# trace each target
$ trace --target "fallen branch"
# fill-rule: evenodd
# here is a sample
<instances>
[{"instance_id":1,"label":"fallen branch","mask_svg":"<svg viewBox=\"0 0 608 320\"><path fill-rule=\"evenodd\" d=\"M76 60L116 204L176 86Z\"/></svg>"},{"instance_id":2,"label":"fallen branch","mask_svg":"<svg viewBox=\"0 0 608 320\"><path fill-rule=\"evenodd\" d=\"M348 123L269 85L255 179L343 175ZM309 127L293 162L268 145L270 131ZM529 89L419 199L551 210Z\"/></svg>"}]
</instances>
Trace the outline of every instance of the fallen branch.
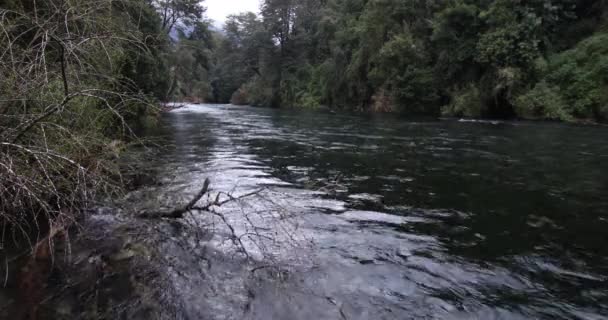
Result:
<instances>
[{"instance_id":1,"label":"fallen branch","mask_svg":"<svg viewBox=\"0 0 608 320\"><path fill-rule=\"evenodd\" d=\"M195 197L185 206L181 208L178 208L174 210L169 212L165 212L145 213L139 216L142 218L148 219L161 218L165 218L178 219L183 218L185 214L193 210L200 210L195 207L196 203L208 192L210 183L210 179L206 178L203 187Z\"/></svg>"},{"instance_id":2,"label":"fallen branch","mask_svg":"<svg viewBox=\"0 0 608 320\"><path fill-rule=\"evenodd\" d=\"M139 218L148 219L157 219L161 218L178 219L183 218L185 214L193 211L206 212L219 216L218 214L210 209L213 207L220 207L228 203L241 200L258 194L264 190L264 188L259 189L236 197L229 193L219 192L214 200L203 206L196 206L196 205L204 195L208 193L209 190L210 180L206 178L203 187L199 192L186 206L167 212L145 212L139 215ZM222 195L226 196L227 199L219 201Z\"/></svg>"},{"instance_id":3,"label":"fallen branch","mask_svg":"<svg viewBox=\"0 0 608 320\"><path fill-rule=\"evenodd\" d=\"M199 192L186 206L167 212L159 212L143 213L138 217L145 219L179 219L184 218L184 215L193 211L206 212L221 219L221 220L228 228L230 232L230 239L237 248L248 258L250 257L246 249L244 244L241 240L242 236L238 236L234 227L228 220L224 214L213 209L223 206L228 203L241 200L258 194L264 190L263 188L236 197L229 193L219 192L213 201L209 202L203 206L195 206L206 193L209 191L210 180L206 178L203 187ZM222 195L226 196L228 199L221 200Z\"/></svg>"},{"instance_id":4,"label":"fallen branch","mask_svg":"<svg viewBox=\"0 0 608 320\"><path fill-rule=\"evenodd\" d=\"M235 197L231 194L222 192L218 193L215 200L202 207L192 207L191 210L198 211L208 211L212 207L220 207L230 202L237 201L256 195L263 191L265 189L260 189ZM221 195L225 195L228 199L221 201L220 200Z\"/></svg>"},{"instance_id":5,"label":"fallen branch","mask_svg":"<svg viewBox=\"0 0 608 320\"><path fill-rule=\"evenodd\" d=\"M166 103L168 104L162 104L161 107L161 112L169 112L178 109L186 107L186 105L184 104L170 104Z\"/></svg>"}]
</instances>

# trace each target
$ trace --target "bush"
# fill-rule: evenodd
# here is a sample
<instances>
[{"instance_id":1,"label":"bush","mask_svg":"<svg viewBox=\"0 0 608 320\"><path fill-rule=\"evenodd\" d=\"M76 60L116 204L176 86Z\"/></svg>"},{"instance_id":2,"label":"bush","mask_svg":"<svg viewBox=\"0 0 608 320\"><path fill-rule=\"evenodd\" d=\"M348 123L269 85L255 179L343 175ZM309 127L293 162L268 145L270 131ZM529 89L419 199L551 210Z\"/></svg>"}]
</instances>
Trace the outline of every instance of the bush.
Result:
<instances>
[{"instance_id":1,"label":"bush","mask_svg":"<svg viewBox=\"0 0 608 320\"><path fill-rule=\"evenodd\" d=\"M544 80L558 91L563 98L565 104L569 106L569 112L571 116L579 118L595 118L606 119L606 101L608 101L608 33L598 33L583 41L574 48L550 57L547 72L544 76Z\"/></svg>"},{"instance_id":2,"label":"bush","mask_svg":"<svg viewBox=\"0 0 608 320\"><path fill-rule=\"evenodd\" d=\"M298 96L298 100L297 105L300 107L308 109L318 109L322 107L322 105L319 97L308 91L304 91L306 92L301 92Z\"/></svg>"},{"instance_id":3,"label":"bush","mask_svg":"<svg viewBox=\"0 0 608 320\"><path fill-rule=\"evenodd\" d=\"M248 91L245 87L241 87L235 92L233 94L231 98L231 104L236 105L246 105L250 104L249 99Z\"/></svg>"},{"instance_id":4,"label":"bush","mask_svg":"<svg viewBox=\"0 0 608 320\"><path fill-rule=\"evenodd\" d=\"M452 94L452 100L450 104L442 108L442 114L445 116L479 117L484 113L485 107L479 90L477 86L472 83L463 89L457 91Z\"/></svg>"},{"instance_id":5,"label":"bush","mask_svg":"<svg viewBox=\"0 0 608 320\"><path fill-rule=\"evenodd\" d=\"M118 189L118 168L115 160L121 144L115 140L131 135L130 121L150 114L146 97L138 94L138 88L121 72L129 59L126 52L144 54L136 37L141 35L125 18L116 6L122 1L110 0L84 0L70 1L48 0L40 3L37 12L18 7L13 10L1 8L3 32L0 36L0 46L13 57L0 63L0 159L0 224L13 230L14 234L4 233L0 236L0 243L19 234L43 236L45 232L54 228L65 228L101 194L108 196ZM24 33L23 30L39 30ZM40 239L27 238L32 242ZM58 15L66 18L57 20Z\"/></svg>"},{"instance_id":6,"label":"bush","mask_svg":"<svg viewBox=\"0 0 608 320\"><path fill-rule=\"evenodd\" d=\"M515 99L514 105L516 114L520 117L528 119L542 119L542 118L567 121L572 120L572 117L565 101L559 92L559 88L550 86L546 82L542 81L531 90Z\"/></svg>"},{"instance_id":7,"label":"bush","mask_svg":"<svg viewBox=\"0 0 608 320\"><path fill-rule=\"evenodd\" d=\"M394 102L394 98L383 89L379 89L372 97L371 111L373 112L382 113L386 112L387 113L393 112L395 104Z\"/></svg>"},{"instance_id":8,"label":"bush","mask_svg":"<svg viewBox=\"0 0 608 320\"><path fill-rule=\"evenodd\" d=\"M523 118L540 119L550 119L566 121L571 121L576 118L608 120L608 33L598 33L580 42L580 43L572 49L551 56L546 60L538 60L536 64L536 70L541 80L528 91L518 96L513 102L517 115Z\"/></svg>"}]
</instances>

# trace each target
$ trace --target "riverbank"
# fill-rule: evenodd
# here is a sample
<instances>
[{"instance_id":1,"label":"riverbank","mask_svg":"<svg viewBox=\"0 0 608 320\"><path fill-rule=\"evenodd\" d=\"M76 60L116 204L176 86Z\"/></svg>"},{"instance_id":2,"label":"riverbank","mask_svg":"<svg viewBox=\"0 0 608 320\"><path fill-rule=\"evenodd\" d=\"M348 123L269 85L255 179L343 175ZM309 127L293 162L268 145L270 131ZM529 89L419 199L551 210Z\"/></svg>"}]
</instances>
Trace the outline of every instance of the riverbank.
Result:
<instances>
[{"instance_id":1,"label":"riverbank","mask_svg":"<svg viewBox=\"0 0 608 320\"><path fill-rule=\"evenodd\" d=\"M238 319L232 312L245 309L248 299L247 291L249 270L247 262L236 257L228 257L212 248L208 243L212 236L209 230L194 230L192 226L180 221L138 219L112 208L100 208L91 213L77 230L72 230L71 237L55 241L51 257L22 263L10 277L6 287L0 291L0 296L5 297L0 308L0 318L13 320L30 319L47 320L58 319Z\"/></svg>"},{"instance_id":2,"label":"riverbank","mask_svg":"<svg viewBox=\"0 0 608 320\"><path fill-rule=\"evenodd\" d=\"M291 109L297 112L314 112L329 115L348 115L371 116L378 116L393 117L397 120L406 121L420 120L432 121L441 120L439 121L483 122L491 123L502 122L511 122L515 123L520 122L543 123L557 123L598 126L608 126L608 122L603 121L599 121L595 119L571 118L567 120L561 119L553 119L538 117L512 117L508 118L486 117L471 117L449 116L440 115L436 116L421 114L406 114L395 111L385 112L387 111L359 110L342 110L323 106L314 108L298 107ZM265 106L259 106L235 104L217 104L220 105L229 105L258 108L267 109L276 109ZM185 107L190 103L178 103L179 107L166 108L166 112Z\"/></svg>"}]
</instances>

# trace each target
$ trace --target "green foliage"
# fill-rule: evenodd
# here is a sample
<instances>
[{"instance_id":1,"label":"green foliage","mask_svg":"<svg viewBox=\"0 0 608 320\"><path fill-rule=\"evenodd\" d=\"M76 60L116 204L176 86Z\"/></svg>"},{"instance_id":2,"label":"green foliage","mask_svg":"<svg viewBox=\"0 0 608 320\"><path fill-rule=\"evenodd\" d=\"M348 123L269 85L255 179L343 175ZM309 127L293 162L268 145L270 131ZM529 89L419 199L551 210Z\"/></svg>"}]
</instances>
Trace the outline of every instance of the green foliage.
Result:
<instances>
[{"instance_id":1,"label":"green foliage","mask_svg":"<svg viewBox=\"0 0 608 320\"><path fill-rule=\"evenodd\" d=\"M205 10L200 0L143 0L152 4L152 6L158 13L160 20L160 27L168 33L176 30L181 31L186 27L192 26L200 21L203 17Z\"/></svg>"},{"instance_id":2,"label":"green foliage","mask_svg":"<svg viewBox=\"0 0 608 320\"><path fill-rule=\"evenodd\" d=\"M477 68L475 59L481 21L479 14L480 9L475 5L458 2L447 7L435 15L433 22L433 31L431 40L435 50L437 59L435 68L442 76L446 85L450 82L471 81L477 79Z\"/></svg>"},{"instance_id":3,"label":"green foliage","mask_svg":"<svg viewBox=\"0 0 608 320\"><path fill-rule=\"evenodd\" d=\"M213 99L209 72L211 65L210 59L212 46L211 37L207 23L200 22L195 24L194 28L188 37L182 34L182 36L174 47L168 59L171 69L167 76L171 78L171 84L168 95L171 100L198 102L208 101Z\"/></svg>"},{"instance_id":4,"label":"green foliage","mask_svg":"<svg viewBox=\"0 0 608 320\"><path fill-rule=\"evenodd\" d=\"M135 32L139 38L143 40L144 48L138 43L131 43L122 50L121 60L115 63L120 68L117 75L126 83L132 84L130 90L139 91L151 95L157 99L164 100L169 89L169 79L167 75L169 70L166 59L166 53L169 43L166 35L161 28L161 21L155 9L141 0L132 0L130 1L118 1L114 3L117 20L126 28Z\"/></svg>"},{"instance_id":5,"label":"green foliage","mask_svg":"<svg viewBox=\"0 0 608 320\"><path fill-rule=\"evenodd\" d=\"M598 33L580 43L574 48L550 57L542 75L543 80L532 89L517 99L518 110L521 116L527 116L530 111L535 117L542 116L555 119L568 120L575 118L591 118L604 119L608 116L606 109L608 98L608 33Z\"/></svg>"},{"instance_id":6,"label":"green foliage","mask_svg":"<svg viewBox=\"0 0 608 320\"><path fill-rule=\"evenodd\" d=\"M515 106L517 114L524 118L536 119L543 118L568 121L568 120L572 120L571 111L559 91L559 88L549 86L546 82L542 81L536 85L533 89L515 99Z\"/></svg>"},{"instance_id":7,"label":"green foliage","mask_svg":"<svg viewBox=\"0 0 608 320\"><path fill-rule=\"evenodd\" d=\"M600 38L580 57L566 49L574 42L565 41L561 35L577 33L576 38L584 38L601 27L607 6L584 0L538 0L522 1L500 0L408 0L265 0L260 17L250 13L229 18L223 35L217 35L218 45L213 54L212 87L217 101L229 101L235 91L246 88L249 103L263 106L317 108L323 106L339 109L364 111L375 110L415 113L500 117L523 116L568 119L581 118L602 118L605 113L605 85L600 75L604 69ZM548 97L554 88L566 91L553 101L562 101L573 108L536 107L537 101L531 101L533 93ZM573 62L590 56L590 52L596 52L594 59L587 58L583 64ZM567 118L558 110L564 110L572 116ZM565 79L577 79L567 85ZM536 86L545 80L546 85Z\"/></svg>"},{"instance_id":8,"label":"green foliage","mask_svg":"<svg viewBox=\"0 0 608 320\"><path fill-rule=\"evenodd\" d=\"M573 115L579 117L587 117L600 116L604 117L607 115L601 113L601 109L605 108L605 104L608 99L608 57L608 33L599 33L578 44L575 48L556 55L549 59L548 73L546 77L547 81L559 87L568 104L572 105L573 109Z\"/></svg>"},{"instance_id":9,"label":"green foliage","mask_svg":"<svg viewBox=\"0 0 608 320\"><path fill-rule=\"evenodd\" d=\"M396 101L404 112L409 113L421 114L428 113L436 114L438 107L438 91L436 88L436 80L431 70L427 68L419 68L409 64L402 73L396 77L394 89L393 90Z\"/></svg>"},{"instance_id":10,"label":"green foliage","mask_svg":"<svg viewBox=\"0 0 608 320\"><path fill-rule=\"evenodd\" d=\"M443 116L474 117L479 117L483 115L485 111L485 106L480 91L476 85L471 84L461 89L456 91L452 95L451 104L443 107L442 112Z\"/></svg>"},{"instance_id":11,"label":"green foliage","mask_svg":"<svg viewBox=\"0 0 608 320\"><path fill-rule=\"evenodd\" d=\"M236 91L247 83L257 81L254 77L260 76L263 68L272 67L264 65L263 61L265 50L273 47L270 37L265 31L262 23L254 13L244 13L243 14L230 16L226 22L223 35L216 33L214 49L212 56L213 64L210 68L210 75L212 91L212 95L215 101L225 103L230 102L232 96ZM271 76L274 72L263 72ZM263 88L257 88L262 94Z\"/></svg>"},{"instance_id":12,"label":"green foliage","mask_svg":"<svg viewBox=\"0 0 608 320\"><path fill-rule=\"evenodd\" d=\"M509 26L483 34L479 41L477 49L477 60L482 63L492 64L498 67L509 66L526 66L540 55L539 40L527 38L527 29L522 25L509 25Z\"/></svg>"}]
</instances>

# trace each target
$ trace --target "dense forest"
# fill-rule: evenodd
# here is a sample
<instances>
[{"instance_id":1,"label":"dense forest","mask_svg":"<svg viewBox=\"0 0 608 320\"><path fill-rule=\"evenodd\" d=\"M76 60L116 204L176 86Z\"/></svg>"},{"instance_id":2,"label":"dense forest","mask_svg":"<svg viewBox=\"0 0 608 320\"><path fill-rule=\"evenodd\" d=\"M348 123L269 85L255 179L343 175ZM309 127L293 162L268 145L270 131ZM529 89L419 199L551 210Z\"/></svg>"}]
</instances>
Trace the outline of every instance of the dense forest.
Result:
<instances>
[{"instance_id":1,"label":"dense forest","mask_svg":"<svg viewBox=\"0 0 608 320\"><path fill-rule=\"evenodd\" d=\"M356 111L455 116L605 121L608 117L608 1L600 0L450 0L264 0L259 14L247 13L230 16L220 31L205 16L204 0L0 0L0 207L3 221L13 226L42 216L53 218L81 208L100 191L110 195L121 180L114 159L139 126L155 122L159 102L178 101L231 103L286 108L318 108Z\"/></svg>"},{"instance_id":2,"label":"dense forest","mask_svg":"<svg viewBox=\"0 0 608 320\"><path fill-rule=\"evenodd\" d=\"M216 36L211 76L212 100L265 106L317 108L321 106L338 109L452 116L551 119L567 120L580 119L605 120L608 116L608 2L583 0L539 0L523 1L501 0L410 0L265 0L259 16L249 13L230 17L223 31Z\"/></svg>"}]
</instances>

